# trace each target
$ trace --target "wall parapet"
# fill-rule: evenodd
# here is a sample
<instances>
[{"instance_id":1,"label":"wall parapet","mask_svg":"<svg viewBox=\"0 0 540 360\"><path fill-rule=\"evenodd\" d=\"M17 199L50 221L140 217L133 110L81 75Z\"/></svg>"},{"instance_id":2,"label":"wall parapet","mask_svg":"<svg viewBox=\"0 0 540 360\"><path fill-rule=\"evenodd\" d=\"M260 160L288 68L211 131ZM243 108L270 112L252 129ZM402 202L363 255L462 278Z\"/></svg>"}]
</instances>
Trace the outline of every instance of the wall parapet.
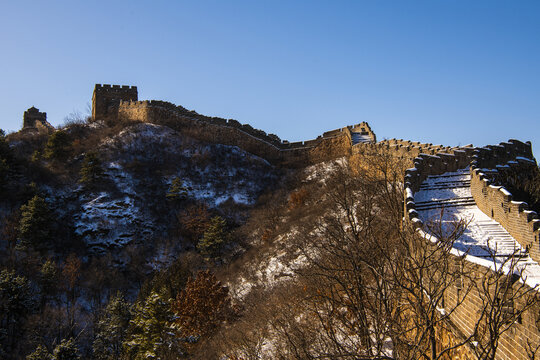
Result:
<instances>
[{"instance_id":1,"label":"wall parapet","mask_svg":"<svg viewBox=\"0 0 540 360\"><path fill-rule=\"evenodd\" d=\"M316 145L324 138L347 135L352 128L365 127L369 133L374 135L368 124L364 122L359 124L346 127L326 132L321 136L315 139L298 142L289 142L285 140L281 140L276 134L267 134L265 131L253 128L250 124L243 124L233 119L225 119L217 117L210 117L199 114L195 111L164 101L154 100L137 101L129 100L120 100L120 110L126 112L142 107L149 107L169 111L174 117L183 117L204 122L209 124L232 127L240 130L282 149L290 149Z\"/></svg>"},{"instance_id":2,"label":"wall parapet","mask_svg":"<svg viewBox=\"0 0 540 360\"><path fill-rule=\"evenodd\" d=\"M365 122L326 132L315 139L296 142L281 140L276 134L268 134L262 130L256 129L248 124L243 124L233 119L225 119L217 117L209 117L165 101L151 100L142 101L134 100L120 100L118 107L118 120L132 120L165 124L178 130L186 131L191 135L204 140L223 143L229 145L238 145L255 154L263 157L270 161L291 165L295 164L305 165L311 162L328 160L333 157L348 155L351 151L352 141L352 133L357 132L369 138L374 142L376 138L370 126ZM254 144L258 141L259 145Z\"/></svg>"},{"instance_id":3,"label":"wall parapet","mask_svg":"<svg viewBox=\"0 0 540 360\"><path fill-rule=\"evenodd\" d=\"M478 161L478 157L472 162L470 170L471 176L471 192L475 202L482 212L489 216L499 223L527 250L534 261L540 262L540 219L535 211L531 210L526 202L520 201L516 201L510 191L505 188L504 184L500 184L495 181L496 178L502 178L497 173L511 170L528 172L531 167L537 167L535 160L517 156L516 160L511 160L504 164L498 164L493 166L491 161ZM494 168L477 166L480 164L486 165L486 163Z\"/></svg>"},{"instance_id":4,"label":"wall parapet","mask_svg":"<svg viewBox=\"0 0 540 360\"><path fill-rule=\"evenodd\" d=\"M532 150L530 142L525 143L517 140L512 139L497 145L491 145L481 148L474 148L470 146L459 148L450 148L440 147L454 153L421 154L413 160L414 166L405 172L405 218L410 221L415 220L413 221L421 226L421 222L419 218L410 218L409 211L414 210L414 193L420 188L420 184L430 175L437 175L465 168L470 165L472 169L481 167L495 167L501 163L505 163L518 157L532 157ZM434 147L430 144L422 144L415 142L392 139L379 143L388 148L406 149L407 153L418 149L428 147L432 150L439 148L438 145ZM493 160L492 156L497 159Z\"/></svg>"},{"instance_id":5,"label":"wall parapet","mask_svg":"<svg viewBox=\"0 0 540 360\"><path fill-rule=\"evenodd\" d=\"M488 145L484 147L476 149L471 165L475 167L492 169L499 165L505 164L517 157L533 158L532 151L532 147L530 142L523 142L513 139L511 139L506 142L502 142L497 145Z\"/></svg>"},{"instance_id":6,"label":"wall parapet","mask_svg":"<svg viewBox=\"0 0 540 360\"><path fill-rule=\"evenodd\" d=\"M445 290L443 304L445 312L442 314L458 329L463 340L479 331L477 326L481 320L480 315L487 310L489 311L489 302L500 298L492 292L497 291L494 285L497 280L501 283L510 282L512 288L507 292L516 296L511 303L509 311L524 309L513 323L508 331L502 333L498 340L498 344L494 358L498 360L512 359L519 360L530 360L528 352L532 344L540 346L540 309L536 306L530 307L526 304L529 296L535 296L539 302L540 298L538 286L533 282L522 282L524 278L517 281L519 272L516 268L516 264L511 262L504 264L496 264L495 259L480 258L452 248L449 255L450 260L462 275L459 281L450 282ZM421 229L417 229L416 233L426 241L435 245L441 240ZM467 354L468 359L473 354ZM476 345L472 343L472 350Z\"/></svg>"}]
</instances>

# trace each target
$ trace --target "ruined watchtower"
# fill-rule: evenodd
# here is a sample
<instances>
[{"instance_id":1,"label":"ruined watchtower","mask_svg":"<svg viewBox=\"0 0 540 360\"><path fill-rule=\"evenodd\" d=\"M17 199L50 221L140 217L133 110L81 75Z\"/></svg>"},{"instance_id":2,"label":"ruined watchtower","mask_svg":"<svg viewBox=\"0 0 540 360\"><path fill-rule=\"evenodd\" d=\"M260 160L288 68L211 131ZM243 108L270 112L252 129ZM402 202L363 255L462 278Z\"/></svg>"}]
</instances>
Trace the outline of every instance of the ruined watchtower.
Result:
<instances>
[{"instance_id":1,"label":"ruined watchtower","mask_svg":"<svg viewBox=\"0 0 540 360\"><path fill-rule=\"evenodd\" d=\"M24 112L23 119L23 130L32 130L45 131L47 132L52 130L55 128L47 122L46 117L47 117L45 112L41 112L33 106Z\"/></svg>"},{"instance_id":2,"label":"ruined watchtower","mask_svg":"<svg viewBox=\"0 0 540 360\"><path fill-rule=\"evenodd\" d=\"M127 101L131 100L137 102L138 98L137 86L133 86L100 84L96 84L93 94L92 101L92 116L93 120L113 120L117 118L118 106L121 100Z\"/></svg>"}]
</instances>

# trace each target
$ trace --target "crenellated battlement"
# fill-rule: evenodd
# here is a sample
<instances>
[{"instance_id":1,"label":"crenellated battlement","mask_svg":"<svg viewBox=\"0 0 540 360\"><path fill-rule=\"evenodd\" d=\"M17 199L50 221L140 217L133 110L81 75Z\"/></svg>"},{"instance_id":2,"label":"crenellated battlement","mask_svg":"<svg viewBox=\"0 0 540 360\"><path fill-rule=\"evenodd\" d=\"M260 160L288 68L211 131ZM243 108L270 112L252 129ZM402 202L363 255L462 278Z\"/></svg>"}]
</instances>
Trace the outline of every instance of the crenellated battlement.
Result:
<instances>
[{"instance_id":1,"label":"crenellated battlement","mask_svg":"<svg viewBox=\"0 0 540 360\"><path fill-rule=\"evenodd\" d=\"M489 145L478 149L474 155L472 165L481 168L494 168L498 165L505 164L509 161L513 160L517 157L533 158L532 151L532 147L530 142L522 142L511 138L508 142L502 142L497 145Z\"/></svg>"},{"instance_id":2,"label":"crenellated battlement","mask_svg":"<svg viewBox=\"0 0 540 360\"><path fill-rule=\"evenodd\" d=\"M138 91L136 86L100 84L96 84L94 90L92 100L92 120L105 120L109 122L113 122L117 120L118 116L118 107L121 101L138 101Z\"/></svg>"},{"instance_id":3,"label":"crenellated battlement","mask_svg":"<svg viewBox=\"0 0 540 360\"><path fill-rule=\"evenodd\" d=\"M115 89L130 90L137 90L137 86L120 85L100 84L96 84L95 87L95 91L107 91Z\"/></svg>"}]
</instances>

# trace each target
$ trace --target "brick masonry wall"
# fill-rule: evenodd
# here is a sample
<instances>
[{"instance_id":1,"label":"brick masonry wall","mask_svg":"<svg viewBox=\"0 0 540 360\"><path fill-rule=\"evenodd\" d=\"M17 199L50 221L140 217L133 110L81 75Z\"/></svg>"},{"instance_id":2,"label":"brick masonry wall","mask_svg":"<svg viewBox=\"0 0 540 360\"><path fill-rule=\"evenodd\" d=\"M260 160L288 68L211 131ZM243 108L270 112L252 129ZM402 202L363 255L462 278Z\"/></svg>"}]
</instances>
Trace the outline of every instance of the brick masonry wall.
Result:
<instances>
[{"instance_id":1,"label":"brick masonry wall","mask_svg":"<svg viewBox=\"0 0 540 360\"><path fill-rule=\"evenodd\" d=\"M452 322L463 334L463 336L469 336L474 333L475 327L479 321L480 316L483 306L482 298L486 296L482 293L481 280L486 273L492 270L487 267L468 261L464 261L463 273L472 275L464 276L461 283L457 286L454 284L450 287L445 295L445 303L448 310L455 307L450 316ZM540 344L540 332L538 327L539 313L539 308L532 308L522 313L521 322L515 322L507 332L503 333L500 339L496 354L496 359L505 359L528 360L527 352L529 344L536 346ZM523 306L523 298L518 302L514 305L517 309ZM519 283L514 285L514 289L517 293L519 287ZM457 307L458 299L463 302ZM456 263L461 262L459 258L456 258ZM465 299L464 292L467 292Z\"/></svg>"},{"instance_id":2,"label":"brick masonry wall","mask_svg":"<svg viewBox=\"0 0 540 360\"><path fill-rule=\"evenodd\" d=\"M138 100L138 91L136 86L96 84L93 92L92 101L92 120L101 120L114 121L117 117L119 103L123 100L130 100L134 101Z\"/></svg>"},{"instance_id":3,"label":"brick masonry wall","mask_svg":"<svg viewBox=\"0 0 540 360\"><path fill-rule=\"evenodd\" d=\"M513 195L502 186L495 186L484 172L484 169L476 167L471 167L471 193L478 207L486 214L498 222L524 247L529 250L529 254L535 261L540 262L540 220L535 212L530 210L527 203L513 200Z\"/></svg>"}]
</instances>

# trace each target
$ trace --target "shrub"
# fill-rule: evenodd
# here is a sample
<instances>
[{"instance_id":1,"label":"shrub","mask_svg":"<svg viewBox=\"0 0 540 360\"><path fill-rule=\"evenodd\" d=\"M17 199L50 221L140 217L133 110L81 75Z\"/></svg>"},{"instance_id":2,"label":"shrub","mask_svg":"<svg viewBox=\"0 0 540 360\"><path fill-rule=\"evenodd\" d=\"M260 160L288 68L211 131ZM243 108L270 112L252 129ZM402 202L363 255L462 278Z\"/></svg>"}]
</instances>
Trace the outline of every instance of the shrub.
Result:
<instances>
[{"instance_id":1,"label":"shrub","mask_svg":"<svg viewBox=\"0 0 540 360\"><path fill-rule=\"evenodd\" d=\"M88 152L85 156L80 172L80 178L79 182L88 185L94 185L95 183L103 178L104 171L101 165L101 162L96 152Z\"/></svg>"},{"instance_id":2,"label":"shrub","mask_svg":"<svg viewBox=\"0 0 540 360\"><path fill-rule=\"evenodd\" d=\"M39 251L47 249L49 246L51 231L51 226L50 226L52 219L51 213L44 199L36 195L26 203L28 204L21 206L21 217L18 230L18 242L17 247L21 250L26 250L29 246Z\"/></svg>"},{"instance_id":3,"label":"shrub","mask_svg":"<svg viewBox=\"0 0 540 360\"><path fill-rule=\"evenodd\" d=\"M68 157L71 152L71 141L69 136L66 132L62 130L58 130L52 134L49 138L45 147L44 156L47 159L64 160Z\"/></svg>"},{"instance_id":4,"label":"shrub","mask_svg":"<svg viewBox=\"0 0 540 360\"><path fill-rule=\"evenodd\" d=\"M225 220L219 216L214 216L211 220L209 225L202 238L199 242L197 246L198 250L205 256L213 258L218 257L222 249L226 244L230 242L231 237L229 232L227 230L227 225Z\"/></svg>"}]
</instances>

